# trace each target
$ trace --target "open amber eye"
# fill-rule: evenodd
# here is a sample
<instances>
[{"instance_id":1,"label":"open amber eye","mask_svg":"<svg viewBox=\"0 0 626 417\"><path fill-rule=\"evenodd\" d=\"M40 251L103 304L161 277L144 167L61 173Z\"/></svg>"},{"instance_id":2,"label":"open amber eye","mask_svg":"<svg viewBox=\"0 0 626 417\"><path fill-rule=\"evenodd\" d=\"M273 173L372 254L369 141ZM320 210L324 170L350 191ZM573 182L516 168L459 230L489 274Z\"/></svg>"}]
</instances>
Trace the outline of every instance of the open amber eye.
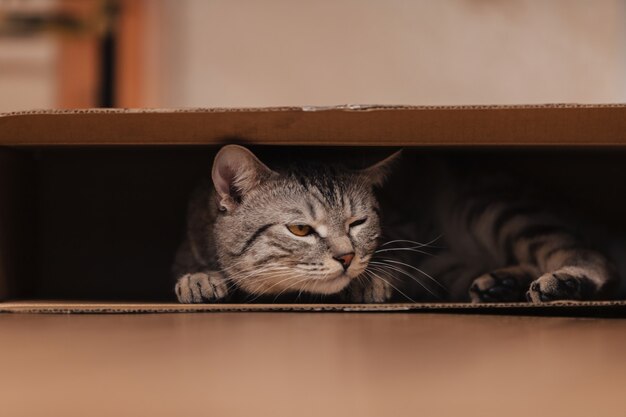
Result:
<instances>
[{"instance_id":1,"label":"open amber eye","mask_svg":"<svg viewBox=\"0 0 626 417\"><path fill-rule=\"evenodd\" d=\"M307 225L300 224L296 224L294 225L287 225L288 230L295 235L301 237L309 235L313 233L313 229L311 226Z\"/></svg>"}]
</instances>

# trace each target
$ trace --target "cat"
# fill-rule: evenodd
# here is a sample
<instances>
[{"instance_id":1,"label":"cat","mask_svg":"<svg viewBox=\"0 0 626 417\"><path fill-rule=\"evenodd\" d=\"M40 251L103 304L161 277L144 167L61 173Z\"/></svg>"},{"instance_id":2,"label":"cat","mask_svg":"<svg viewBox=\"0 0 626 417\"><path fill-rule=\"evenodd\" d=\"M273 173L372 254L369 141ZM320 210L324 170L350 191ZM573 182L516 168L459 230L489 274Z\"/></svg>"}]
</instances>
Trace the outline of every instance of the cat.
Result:
<instances>
[{"instance_id":1,"label":"cat","mask_svg":"<svg viewBox=\"0 0 626 417\"><path fill-rule=\"evenodd\" d=\"M262 162L248 149L238 145L226 145L215 156L211 179L198 187L190 200L185 238L178 250L173 268L176 295L180 303L228 302L236 294L245 294L244 300L252 301L269 296L277 298L284 294L296 294L298 299L319 295L329 302L369 303L435 301L506 302L527 301L537 303L559 300L589 300L610 297L618 280L614 267L604 254L589 247L569 221L534 196L526 194L506 178L459 175L437 162L423 168L420 174L410 174L421 182L407 181L396 191L384 185L400 158L400 151L365 169L353 170L332 164L302 163L275 171Z\"/></svg>"}]
</instances>

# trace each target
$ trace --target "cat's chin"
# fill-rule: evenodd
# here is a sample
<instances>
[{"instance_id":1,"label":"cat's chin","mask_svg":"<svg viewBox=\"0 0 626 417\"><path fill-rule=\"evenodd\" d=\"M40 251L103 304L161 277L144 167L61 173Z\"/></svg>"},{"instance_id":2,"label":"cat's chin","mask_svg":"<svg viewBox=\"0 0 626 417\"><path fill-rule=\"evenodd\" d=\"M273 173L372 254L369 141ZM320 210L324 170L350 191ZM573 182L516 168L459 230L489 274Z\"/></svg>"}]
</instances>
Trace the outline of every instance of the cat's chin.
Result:
<instances>
[{"instance_id":1,"label":"cat's chin","mask_svg":"<svg viewBox=\"0 0 626 417\"><path fill-rule=\"evenodd\" d=\"M326 295L335 294L341 291L346 288L352 279L349 275L343 273L333 278L328 278L311 283L311 282L305 284L306 291L310 293L318 294L322 294Z\"/></svg>"},{"instance_id":2,"label":"cat's chin","mask_svg":"<svg viewBox=\"0 0 626 417\"><path fill-rule=\"evenodd\" d=\"M331 277L326 277L322 279L312 277L303 281L295 275L292 279L279 276L273 281L261 276L262 284L260 285L254 280L247 280L238 283L241 289L252 294L281 294L287 292L298 292L300 291L312 294L316 294L329 295L338 293L348 286L354 277L350 274L347 274L342 271ZM299 280L299 285L293 285Z\"/></svg>"}]
</instances>

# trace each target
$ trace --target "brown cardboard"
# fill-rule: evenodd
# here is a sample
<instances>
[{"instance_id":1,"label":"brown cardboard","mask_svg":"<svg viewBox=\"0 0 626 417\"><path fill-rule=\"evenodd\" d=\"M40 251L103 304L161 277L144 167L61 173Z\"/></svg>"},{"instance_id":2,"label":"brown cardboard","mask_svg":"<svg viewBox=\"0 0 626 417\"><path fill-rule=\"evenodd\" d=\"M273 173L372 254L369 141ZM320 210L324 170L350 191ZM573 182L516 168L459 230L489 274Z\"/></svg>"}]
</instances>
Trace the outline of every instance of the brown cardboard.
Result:
<instances>
[{"instance_id":1,"label":"brown cardboard","mask_svg":"<svg viewBox=\"0 0 626 417\"><path fill-rule=\"evenodd\" d=\"M188 313L233 312L296 312L391 313L407 312L473 314L513 314L555 316L613 317L626 317L626 302L622 301L558 301L541 305L526 303L484 303L480 304L458 303L397 303L375 304L202 304L87 302L58 301L54 302L30 301L0 303L0 313L29 313L62 314L72 313L93 314L107 313L120 314L137 313L141 314L154 313Z\"/></svg>"},{"instance_id":2,"label":"brown cardboard","mask_svg":"<svg viewBox=\"0 0 626 417\"><path fill-rule=\"evenodd\" d=\"M315 108L142 110L61 110L12 113L0 116L0 145L129 145L210 144L221 143L233 138L243 138L250 143L260 144L392 146L467 145L505 145L509 146L530 145L588 145L601 146L622 145L626 143L626 105L577 105L412 107L408 106L354 106Z\"/></svg>"},{"instance_id":3,"label":"brown cardboard","mask_svg":"<svg viewBox=\"0 0 626 417\"><path fill-rule=\"evenodd\" d=\"M29 158L22 158L21 154L58 147L89 147L96 153L102 146L213 145L237 139L256 145L342 145L375 146L550 146L621 147L626 145L626 105L544 105L540 106L472 106L450 107L372 106L350 106L322 108L146 110L105 110L37 111L0 115L0 259L0 301L0 312L83 313L105 312L118 313L241 311L360 311L365 312L430 311L602 316L618 316L626 314L626 301L574 303L566 302L537 306L524 303L487 305L453 304L316 305L229 305L225 304L190 306L175 304L67 302L52 302L47 300L24 301L20 294L33 294L26 289L34 280L34 272L28 267L28 245L39 244L38 229L28 203L35 185L30 179ZM39 220L50 223L45 212ZM73 277L83 280L90 276ZM39 184L43 191L50 190Z\"/></svg>"}]
</instances>

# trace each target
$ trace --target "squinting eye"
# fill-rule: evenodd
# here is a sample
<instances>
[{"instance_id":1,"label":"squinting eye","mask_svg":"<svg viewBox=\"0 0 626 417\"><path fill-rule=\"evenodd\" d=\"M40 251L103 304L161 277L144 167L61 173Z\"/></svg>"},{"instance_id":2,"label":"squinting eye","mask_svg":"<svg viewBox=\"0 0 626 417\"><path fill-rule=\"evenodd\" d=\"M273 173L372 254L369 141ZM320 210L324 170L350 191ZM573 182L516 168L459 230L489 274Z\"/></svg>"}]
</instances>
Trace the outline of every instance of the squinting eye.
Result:
<instances>
[{"instance_id":1,"label":"squinting eye","mask_svg":"<svg viewBox=\"0 0 626 417\"><path fill-rule=\"evenodd\" d=\"M313 233L314 231L312 227L308 225L298 224L294 224L296 225L287 225L288 230L293 234L301 237L309 235Z\"/></svg>"},{"instance_id":2,"label":"squinting eye","mask_svg":"<svg viewBox=\"0 0 626 417\"><path fill-rule=\"evenodd\" d=\"M367 217L362 219L356 220L349 224L350 229L351 228L362 224L366 222L367 218Z\"/></svg>"}]
</instances>

